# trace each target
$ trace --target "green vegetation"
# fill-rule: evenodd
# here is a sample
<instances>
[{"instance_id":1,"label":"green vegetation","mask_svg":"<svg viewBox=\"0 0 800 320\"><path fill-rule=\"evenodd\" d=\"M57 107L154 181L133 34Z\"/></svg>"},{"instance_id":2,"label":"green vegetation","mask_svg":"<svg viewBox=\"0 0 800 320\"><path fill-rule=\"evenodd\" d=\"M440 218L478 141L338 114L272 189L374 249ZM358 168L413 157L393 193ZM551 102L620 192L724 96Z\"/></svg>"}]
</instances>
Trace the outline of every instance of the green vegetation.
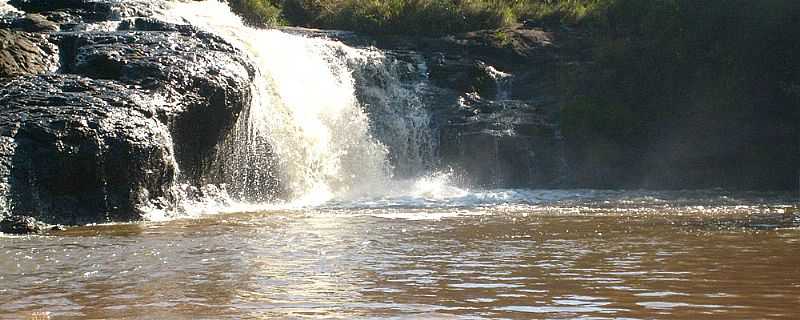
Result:
<instances>
[{"instance_id":1,"label":"green vegetation","mask_svg":"<svg viewBox=\"0 0 800 320\"><path fill-rule=\"evenodd\" d=\"M257 26L277 26L287 24L284 19L282 10L280 7L282 1L258 0L229 0L229 4L232 10L240 16L249 24Z\"/></svg>"},{"instance_id":2,"label":"green vegetation","mask_svg":"<svg viewBox=\"0 0 800 320\"><path fill-rule=\"evenodd\" d=\"M321 28L350 30L371 33L394 34L415 34L436 35L484 29L490 29L510 26L521 20L528 19L536 19L554 22L577 23L604 6L607 0L413 0L231 0L232 7L249 22L256 25L274 25L286 22L293 25Z\"/></svg>"},{"instance_id":3,"label":"green vegetation","mask_svg":"<svg viewBox=\"0 0 800 320\"><path fill-rule=\"evenodd\" d=\"M593 18L599 13L606 9L611 2L610 0L539 0L537 1L517 1L513 7L514 12L519 20L535 20L553 23L577 24Z\"/></svg>"},{"instance_id":4,"label":"green vegetation","mask_svg":"<svg viewBox=\"0 0 800 320\"><path fill-rule=\"evenodd\" d=\"M800 96L797 89L800 82L800 1L792 0L646 0L610 0L601 13L596 13L590 30L594 35L594 65L573 77L568 96L572 99L562 107L562 126L566 137L575 144L573 157L603 171L607 176L587 174L585 183L600 185L620 177L643 177L657 185L736 186L742 187L761 186L788 188L796 184L795 172L800 162ZM691 181L677 180L677 176L690 176ZM644 181L630 181L631 185L638 185ZM713 178L723 176L728 181ZM703 168L700 172L686 172Z\"/></svg>"}]
</instances>

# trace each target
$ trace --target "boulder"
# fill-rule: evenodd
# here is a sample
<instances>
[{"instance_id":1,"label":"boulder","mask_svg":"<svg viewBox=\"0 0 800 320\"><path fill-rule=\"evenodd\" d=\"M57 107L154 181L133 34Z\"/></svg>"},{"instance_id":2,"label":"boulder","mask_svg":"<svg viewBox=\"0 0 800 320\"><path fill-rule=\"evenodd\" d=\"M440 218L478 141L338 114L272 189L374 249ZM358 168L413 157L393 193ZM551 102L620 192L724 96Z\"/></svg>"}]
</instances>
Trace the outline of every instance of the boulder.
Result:
<instances>
[{"instance_id":1,"label":"boulder","mask_svg":"<svg viewBox=\"0 0 800 320\"><path fill-rule=\"evenodd\" d=\"M18 31L5 29L0 29L0 78L28 75L44 74L55 70L58 65L58 48L49 41L46 35Z\"/></svg>"},{"instance_id":2,"label":"boulder","mask_svg":"<svg viewBox=\"0 0 800 320\"><path fill-rule=\"evenodd\" d=\"M42 13L44 20L37 16L13 17L0 27L4 47L0 61L0 115L0 216L30 216L44 222L70 225L79 224L139 220L147 209L168 209L177 207L179 181L195 185L213 182L219 143L227 136L250 100L250 84L255 70L241 53L221 38L185 25L175 25L147 18L130 18L111 31L86 31L96 29L79 26L91 21L134 15L148 16L150 6L147 1L54 1L19 0L10 2L22 10ZM62 31L57 33L47 21L54 21Z\"/></svg>"},{"instance_id":3,"label":"boulder","mask_svg":"<svg viewBox=\"0 0 800 320\"><path fill-rule=\"evenodd\" d=\"M136 22L126 28L134 29L115 32L89 32L65 33L57 36L57 41L64 50L62 68L65 72L77 74L96 79L106 79L145 89L166 101L158 111L159 117L167 123L173 136L177 160L183 170L183 178L196 182L205 177L210 169L208 159L212 158L218 144L233 125L244 107L250 102L250 85L254 69L240 52L217 36L188 27L154 22L148 19ZM138 30L136 26L143 26L147 31Z\"/></svg>"},{"instance_id":4,"label":"boulder","mask_svg":"<svg viewBox=\"0 0 800 320\"><path fill-rule=\"evenodd\" d=\"M23 234L42 233L46 231L47 225L34 219L36 218L25 216L13 216L0 220L0 232L10 234Z\"/></svg>"},{"instance_id":5,"label":"boulder","mask_svg":"<svg viewBox=\"0 0 800 320\"><path fill-rule=\"evenodd\" d=\"M60 28L58 24L54 22L47 20L44 16L37 14L29 14L17 19L13 20L10 25L11 28L20 29L27 32L51 32L58 31Z\"/></svg>"},{"instance_id":6,"label":"boulder","mask_svg":"<svg viewBox=\"0 0 800 320\"><path fill-rule=\"evenodd\" d=\"M74 224L137 220L143 207L165 207L175 200L171 187L175 180L177 171L167 126L156 117L158 105L153 105L148 93L105 80L96 80L74 75L51 75L34 77L22 77L6 82L0 90L0 145L4 151L0 158L0 171L6 184L5 189L8 213L31 215L49 223Z\"/></svg>"}]
</instances>

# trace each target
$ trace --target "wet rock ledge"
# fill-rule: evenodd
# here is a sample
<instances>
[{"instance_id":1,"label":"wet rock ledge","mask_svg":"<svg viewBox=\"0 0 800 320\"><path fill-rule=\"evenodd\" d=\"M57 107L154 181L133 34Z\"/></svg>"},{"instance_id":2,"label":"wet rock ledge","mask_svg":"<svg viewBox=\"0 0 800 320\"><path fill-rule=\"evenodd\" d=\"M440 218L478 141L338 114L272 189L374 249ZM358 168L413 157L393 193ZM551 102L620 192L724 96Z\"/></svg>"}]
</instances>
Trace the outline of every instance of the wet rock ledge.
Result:
<instances>
[{"instance_id":1,"label":"wet rock ledge","mask_svg":"<svg viewBox=\"0 0 800 320\"><path fill-rule=\"evenodd\" d=\"M177 201L173 188L179 168L189 168L179 176L189 181L201 179L210 168L217 144L231 127L249 99L249 90L253 69L232 46L215 36L185 25L176 25L159 21L151 17L159 1L67 0L12 0L8 3L23 12L4 12L0 18L0 175L0 220L16 216L31 217L48 224L79 224L140 219L145 206L167 209Z\"/></svg>"},{"instance_id":2,"label":"wet rock ledge","mask_svg":"<svg viewBox=\"0 0 800 320\"><path fill-rule=\"evenodd\" d=\"M507 29L479 31L434 38L412 36L366 35L343 31L317 30L285 27L284 31L311 37L332 38L355 47L380 49L395 68L404 71L399 77L405 86L414 89L432 117L431 130L436 139L439 171L452 171L454 183L468 187L491 188L561 188L570 186L569 168L564 155L564 140L560 134L559 117L564 93L561 76L568 66L578 66L587 62L587 46L579 33L568 30L548 30L531 26L520 25ZM370 88L382 82L368 77L355 77L357 93L367 106L377 105L381 102L370 101ZM377 137L392 136L391 127ZM380 110L369 110L371 117L380 116ZM381 123L392 121L376 121L372 123L381 131Z\"/></svg>"}]
</instances>

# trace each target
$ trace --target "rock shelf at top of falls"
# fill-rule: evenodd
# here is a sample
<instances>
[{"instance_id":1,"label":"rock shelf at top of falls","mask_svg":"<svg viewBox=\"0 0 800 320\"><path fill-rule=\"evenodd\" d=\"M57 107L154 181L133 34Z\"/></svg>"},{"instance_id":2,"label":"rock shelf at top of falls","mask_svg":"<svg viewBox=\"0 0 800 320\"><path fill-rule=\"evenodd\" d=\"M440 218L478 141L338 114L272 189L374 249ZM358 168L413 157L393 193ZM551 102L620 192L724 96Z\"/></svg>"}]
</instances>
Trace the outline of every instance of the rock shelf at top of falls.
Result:
<instances>
[{"instance_id":1,"label":"rock shelf at top of falls","mask_svg":"<svg viewBox=\"0 0 800 320\"><path fill-rule=\"evenodd\" d=\"M150 211L179 213L201 200L262 202L311 199L309 203L372 192L395 192L393 179L411 179L442 170L454 170L457 183L481 187L556 187L564 174L560 137L552 119L555 78L552 67L509 74L503 71L532 59L546 64L560 60L546 33L528 30L515 39L520 41L510 50L481 42L491 35L476 33L457 38L427 39L383 39L302 29L273 31L249 29L219 1L176 3L157 1L65 0L11 0L0 8L0 41L4 48L0 62L0 216L31 216L47 223L76 224L140 220Z\"/></svg>"}]
</instances>

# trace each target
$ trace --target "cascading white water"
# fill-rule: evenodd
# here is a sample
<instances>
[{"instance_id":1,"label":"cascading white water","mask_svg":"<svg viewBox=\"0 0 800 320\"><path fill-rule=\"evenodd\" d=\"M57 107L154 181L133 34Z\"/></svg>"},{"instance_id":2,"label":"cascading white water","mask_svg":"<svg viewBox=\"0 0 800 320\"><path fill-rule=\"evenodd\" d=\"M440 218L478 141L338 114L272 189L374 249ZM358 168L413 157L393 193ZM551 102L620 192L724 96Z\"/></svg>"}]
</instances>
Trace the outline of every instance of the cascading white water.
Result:
<instances>
[{"instance_id":1,"label":"cascading white water","mask_svg":"<svg viewBox=\"0 0 800 320\"><path fill-rule=\"evenodd\" d=\"M432 121L422 97L428 87L427 65L420 55L407 53L400 59L374 50L369 52L372 58L356 60L350 67L356 80L358 97L369 113L372 124L372 131L378 139L389 147L391 161L394 166L395 178L419 178L421 173L428 173L435 164L435 153L438 141L432 130Z\"/></svg>"},{"instance_id":2,"label":"cascading white water","mask_svg":"<svg viewBox=\"0 0 800 320\"><path fill-rule=\"evenodd\" d=\"M494 82L495 92L493 99L498 101L502 101L511 99L511 93L513 78L511 74L503 72L490 65L481 62L479 66L482 68L484 73Z\"/></svg>"},{"instance_id":3,"label":"cascading white water","mask_svg":"<svg viewBox=\"0 0 800 320\"><path fill-rule=\"evenodd\" d=\"M243 197L257 189L259 180L278 180L290 199L303 204L316 204L335 198L357 197L372 193L380 193L388 190L394 167L390 164L389 147L396 155L396 162L406 172L423 169L432 156L434 144L429 127L429 117L419 105L416 95L400 85L392 73L396 72L382 53L376 50L353 48L336 41L295 35L275 30L260 30L247 27L225 4L215 0L199 2L178 3L161 18L177 22L188 23L221 36L250 56L257 70L252 89L253 99L248 111L237 126L218 161L228 168L228 188ZM382 117L380 128L388 143L384 144L373 136L367 111ZM368 83L359 94L370 103L359 102L354 74L359 74L359 81ZM370 77L377 77L381 85L370 84Z\"/></svg>"},{"instance_id":4,"label":"cascading white water","mask_svg":"<svg viewBox=\"0 0 800 320\"><path fill-rule=\"evenodd\" d=\"M0 15L2 15L11 12L17 12L19 13L20 11L13 7L8 4L8 0L0 0Z\"/></svg>"}]
</instances>

